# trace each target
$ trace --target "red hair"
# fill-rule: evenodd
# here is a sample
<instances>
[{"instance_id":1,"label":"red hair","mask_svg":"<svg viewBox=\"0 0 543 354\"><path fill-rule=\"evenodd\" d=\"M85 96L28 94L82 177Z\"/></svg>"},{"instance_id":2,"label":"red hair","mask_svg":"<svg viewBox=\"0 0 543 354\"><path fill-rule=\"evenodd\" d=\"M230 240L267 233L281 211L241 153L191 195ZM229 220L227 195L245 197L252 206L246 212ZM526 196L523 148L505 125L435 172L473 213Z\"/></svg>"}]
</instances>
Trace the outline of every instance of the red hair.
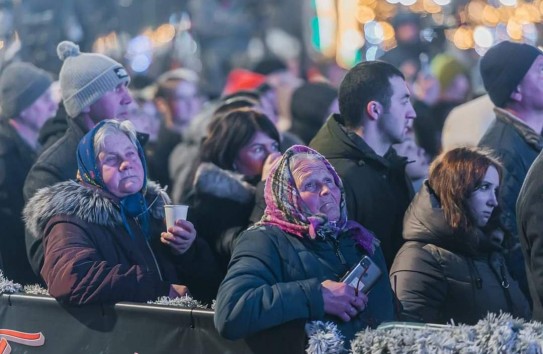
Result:
<instances>
[{"instance_id":1,"label":"red hair","mask_svg":"<svg viewBox=\"0 0 543 354\"><path fill-rule=\"evenodd\" d=\"M431 188L439 200L447 222L455 231L470 231L474 226L467 208L466 201L481 183L490 166L495 167L501 179L503 169L501 163L486 150L478 148L473 148L464 147L451 150L441 154L434 160L430 167L428 181Z\"/></svg>"}]
</instances>

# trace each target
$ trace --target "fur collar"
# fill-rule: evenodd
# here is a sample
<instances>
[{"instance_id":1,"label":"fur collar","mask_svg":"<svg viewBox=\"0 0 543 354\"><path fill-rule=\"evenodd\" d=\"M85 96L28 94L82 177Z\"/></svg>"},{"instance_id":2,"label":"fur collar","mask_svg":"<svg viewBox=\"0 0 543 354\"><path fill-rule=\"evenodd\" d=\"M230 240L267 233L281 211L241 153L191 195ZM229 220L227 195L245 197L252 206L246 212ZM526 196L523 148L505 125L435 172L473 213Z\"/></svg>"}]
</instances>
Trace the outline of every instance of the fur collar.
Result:
<instances>
[{"instance_id":1,"label":"fur collar","mask_svg":"<svg viewBox=\"0 0 543 354\"><path fill-rule=\"evenodd\" d=\"M244 204L253 200L256 188L244 180L244 176L238 173L231 171L222 169L212 163L201 163L198 168L195 175L194 184L195 191L198 193L208 194L217 197L233 200Z\"/></svg>"},{"instance_id":2,"label":"fur collar","mask_svg":"<svg viewBox=\"0 0 543 354\"><path fill-rule=\"evenodd\" d=\"M76 216L86 222L107 227L122 225L122 219L119 208L114 200L103 191L82 185L74 181L65 181L39 190L28 202L23 212L23 216L28 230L34 238L41 238L46 225L53 216L60 215ZM157 183L148 182L146 198L152 218L164 219L164 203L170 203L170 199Z\"/></svg>"}]
</instances>

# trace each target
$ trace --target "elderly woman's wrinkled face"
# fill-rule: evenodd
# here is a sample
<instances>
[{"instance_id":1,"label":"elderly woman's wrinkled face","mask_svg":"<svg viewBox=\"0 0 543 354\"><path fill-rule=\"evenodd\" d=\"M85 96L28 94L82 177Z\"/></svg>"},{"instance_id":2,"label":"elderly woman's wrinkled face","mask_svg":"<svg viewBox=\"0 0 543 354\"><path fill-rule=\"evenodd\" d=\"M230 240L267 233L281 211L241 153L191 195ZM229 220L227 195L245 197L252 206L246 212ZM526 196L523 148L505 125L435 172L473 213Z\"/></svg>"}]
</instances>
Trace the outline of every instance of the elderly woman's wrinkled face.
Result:
<instances>
[{"instance_id":1,"label":"elderly woman's wrinkled face","mask_svg":"<svg viewBox=\"0 0 543 354\"><path fill-rule=\"evenodd\" d=\"M497 194L500 182L498 172L495 167L490 166L487 170L482 182L476 188L468 199L467 204L470 213L475 225L478 227L484 227L488 222L494 210L498 205Z\"/></svg>"},{"instance_id":2,"label":"elderly woman's wrinkled face","mask_svg":"<svg viewBox=\"0 0 543 354\"><path fill-rule=\"evenodd\" d=\"M98 166L101 172L104 184L111 193L120 198L139 192L143 186L144 178L144 170L137 149L126 135L122 133L118 133L106 137L104 141L104 148L98 153Z\"/></svg>"},{"instance_id":3,"label":"elderly woman's wrinkled face","mask_svg":"<svg viewBox=\"0 0 543 354\"><path fill-rule=\"evenodd\" d=\"M339 188L335 183L333 176L328 170L322 161L318 160L305 159L299 161L293 166L292 171L296 186L298 190L302 200L312 214L325 214L329 221L338 221L340 217L340 208L341 192Z\"/></svg>"}]
</instances>

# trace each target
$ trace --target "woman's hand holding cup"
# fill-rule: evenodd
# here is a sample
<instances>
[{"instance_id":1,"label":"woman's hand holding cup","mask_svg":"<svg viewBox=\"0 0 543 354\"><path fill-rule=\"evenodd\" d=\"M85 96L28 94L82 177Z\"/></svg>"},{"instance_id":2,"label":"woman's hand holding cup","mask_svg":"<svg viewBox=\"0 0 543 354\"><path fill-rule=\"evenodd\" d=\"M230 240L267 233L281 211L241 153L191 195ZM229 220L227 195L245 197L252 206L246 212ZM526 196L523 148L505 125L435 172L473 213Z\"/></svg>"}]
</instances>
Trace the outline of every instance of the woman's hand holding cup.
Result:
<instances>
[{"instance_id":1,"label":"woman's hand holding cup","mask_svg":"<svg viewBox=\"0 0 543 354\"><path fill-rule=\"evenodd\" d=\"M196 237L196 231L192 223L186 220L188 206L180 205L165 205L165 209L167 232L161 233L161 242L171 247L174 254L179 255L185 253L190 248Z\"/></svg>"}]
</instances>

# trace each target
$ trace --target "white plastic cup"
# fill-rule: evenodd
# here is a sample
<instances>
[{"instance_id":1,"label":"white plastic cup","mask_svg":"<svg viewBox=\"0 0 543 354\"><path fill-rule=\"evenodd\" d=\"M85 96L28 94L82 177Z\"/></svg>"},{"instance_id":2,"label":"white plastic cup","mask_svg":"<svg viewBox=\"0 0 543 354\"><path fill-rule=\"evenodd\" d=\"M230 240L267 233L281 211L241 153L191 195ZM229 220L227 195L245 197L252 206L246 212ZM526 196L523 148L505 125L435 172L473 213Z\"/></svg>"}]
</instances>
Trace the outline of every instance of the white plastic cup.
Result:
<instances>
[{"instance_id":1,"label":"white plastic cup","mask_svg":"<svg viewBox=\"0 0 543 354\"><path fill-rule=\"evenodd\" d=\"M165 217L167 229L175 225L175 221L180 219L182 220L186 220L187 216L188 209L188 205L164 205L165 213Z\"/></svg>"}]
</instances>

